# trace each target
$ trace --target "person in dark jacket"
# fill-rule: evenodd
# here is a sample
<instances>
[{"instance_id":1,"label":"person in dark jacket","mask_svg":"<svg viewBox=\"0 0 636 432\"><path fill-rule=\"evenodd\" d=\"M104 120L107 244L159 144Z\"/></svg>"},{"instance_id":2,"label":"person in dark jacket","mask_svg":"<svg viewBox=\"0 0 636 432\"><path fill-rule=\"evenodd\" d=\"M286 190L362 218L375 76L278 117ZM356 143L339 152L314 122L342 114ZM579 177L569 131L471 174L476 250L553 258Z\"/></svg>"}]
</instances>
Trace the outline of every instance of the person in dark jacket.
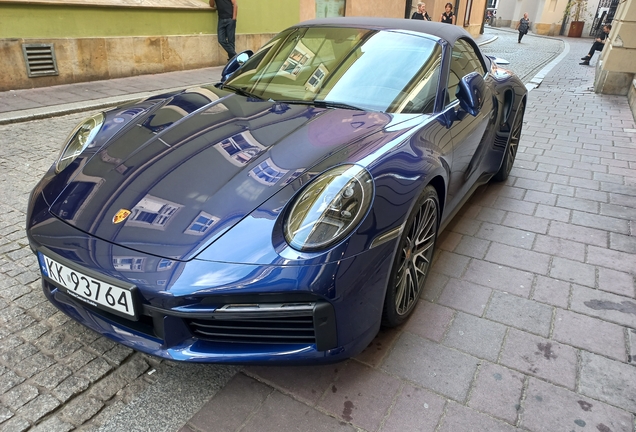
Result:
<instances>
[{"instance_id":1,"label":"person in dark jacket","mask_svg":"<svg viewBox=\"0 0 636 432\"><path fill-rule=\"evenodd\" d=\"M441 22L444 23L455 24L455 16L453 12L452 13L453 5L450 3L446 3L445 8L445 12L441 14Z\"/></svg>"},{"instance_id":2,"label":"person in dark jacket","mask_svg":"<svg viewBox=\"0 0 636 432\"><path fill-rule=\"evenodd\" d=\"M432 21L425 9L425 3L419 2L417 5L417 11L412 14L411 19L424 20Z\"/></svg>"},{"instance_id":3,"label":"person in dark jacket","mask_svg":"<svg viewBox=\"0 0 636 432\"><path fill-rule=\"evenodd\" d=\"M210 0L210 6L218 11L218 26L217 28L218 42L228 54L228 61L236 55L235 46L235 36L237 13L238 9L237 0Z\"/></svg>"},{"instance_id":4,"label":"person in dark jacket","mask_svg":"<svg viewBox=\"0 0 636 432\"><path fill-rule=\"evenodd\" d=\"M520 20L518 24L517 25L517 29L519 33L518 39L518 43L520 43L522 39L523 36L528 33L530 22L528 17L528 13L526 12Z\"/></svg>"},{"instance_id":5,"label":"person in dark jacket","mask_svg":"<svg viewBox=\"0 0 636 432\"><path fill-rule=\"evenodd\" d=\"M592 57L596 51L602 51L605 45L607 36L611 29L612 25L605 25L603 28L603 32L599 38L596 38L589 52L586 56L580 59L584 61L578 64L582 65L588 65Z\"/></svg>"}]
</instances>

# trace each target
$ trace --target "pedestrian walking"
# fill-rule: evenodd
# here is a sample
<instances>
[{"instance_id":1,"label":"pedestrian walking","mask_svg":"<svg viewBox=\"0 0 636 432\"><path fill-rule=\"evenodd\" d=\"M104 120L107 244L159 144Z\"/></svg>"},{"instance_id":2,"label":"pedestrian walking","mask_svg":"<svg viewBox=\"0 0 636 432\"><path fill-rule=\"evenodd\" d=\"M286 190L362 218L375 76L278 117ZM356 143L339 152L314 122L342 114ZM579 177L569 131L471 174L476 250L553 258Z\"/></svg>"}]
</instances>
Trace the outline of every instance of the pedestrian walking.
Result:
<instances>
[{"instance_id":1,"label":"pedestrian walking","mask_svg":"<svg viewBox=\"0 0 636 432\"><path fill-rule=\"evenodd\" d=\"M237 13L238 9L237 0L210 0L210 7L218 11L218 24L217 28L218 42L227 53L228 57L228 61L236 55L235 44L235 37Z\"/></svg>"},{"instance_id":2,"label":"pedestrian walking","mask_svg":"<svg viewBox=\"0 0 636 432\"><path fill-rule=\"evenodd\" d=\"M524 35L528 33L530 23L527 12L525 12L523 16L517 24L517 29L519 33L518 39L518 43L520 43Z\"/></svg>"},{"instance_id":3,"label":"pedestrian walking","mask_svg":"<svg viewBox=\"0 0 636 432\"><path fill-rule=\"evenodd\" d=\"M445 8L445 12L441 14L441 22L444 23L455 24L455 16L453 12L452 13L453 5L450 3L446 3Z\"/></svg>"},{"instance_id":4,"label":"pedestrian walking","mask_svg":"<svg viewBox=\"0 0 636 432\"><path fill-rule=\"evenodd\" d=\"M431 19L425 9L425 3L419 2L417 5L417 11L412 14L411 19L424 20L431 21Z\"/></svg>"},{"instance_id":5,"label":"pedestrian walking","mask_svg":"<svg viewBox=\"0 0 636 432\"><path fill-rule=\"evenodd\" d=\"M596 51L600 51L604 48L607 36L611 29L612 25L605 25L603 28L603 32L599 38L596 38L589 52L586 56L580 59L584 61L578 64L582 65L588 65L592 57Z\"/></svg>"}]
</instances>

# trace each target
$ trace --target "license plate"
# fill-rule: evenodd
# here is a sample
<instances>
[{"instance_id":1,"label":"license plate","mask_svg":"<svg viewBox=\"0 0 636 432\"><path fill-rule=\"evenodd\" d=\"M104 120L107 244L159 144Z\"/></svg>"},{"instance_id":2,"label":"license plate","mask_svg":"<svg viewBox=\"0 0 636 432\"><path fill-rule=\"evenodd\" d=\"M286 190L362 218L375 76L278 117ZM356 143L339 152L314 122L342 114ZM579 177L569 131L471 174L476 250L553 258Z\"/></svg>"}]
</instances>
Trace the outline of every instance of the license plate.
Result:
<instances>
[{"instance_id":1,"label":"license plate","mask_svg":"<svg viewBox=\"0 0 636 432\"><path fill-rule=\"evenodd\" d=\"M113 285L101 279L93 277L83 272L79 271L64 264L41 253L39 253L40 262L42 271L45 276L62 287L67 294L89 304L114 313L132 318L136 316L132 292L128 289Z\"/></svg>"}]
</instances>

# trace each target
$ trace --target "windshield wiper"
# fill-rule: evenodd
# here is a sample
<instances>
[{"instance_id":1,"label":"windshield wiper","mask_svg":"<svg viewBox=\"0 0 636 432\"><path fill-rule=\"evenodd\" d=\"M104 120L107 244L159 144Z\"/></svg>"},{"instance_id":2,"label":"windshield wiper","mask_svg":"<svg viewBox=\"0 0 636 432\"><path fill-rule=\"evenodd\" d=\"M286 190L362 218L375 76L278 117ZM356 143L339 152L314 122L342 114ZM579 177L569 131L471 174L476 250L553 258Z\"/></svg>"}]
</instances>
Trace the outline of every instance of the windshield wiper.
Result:
<instances>
[{"instance_id":1,"label":"windshield wiper","mask_svg":"<svg viewBox=\"0 0 636 432\"><path fill-rule=\"evenodd\" d=\"M366 109L345 103L340 102L336 102L321 100L308 100L310 101L302 100L277 100L274 102L280 103L291 104L310 105L322 108L337 108L355 110L363 111L367 111Z\"/></svg>"},{"instance_id":2,"label":"windshield wiper","mask_svg":"<svg viewBox=\"0 0 636 432\"><path fill-rule=\"evenodd\" d=\"M232 91L239 95L251 98L257 99L263 101L264 99L249 92L244 89L237 87L229 85L224 85L223 84L222 89L227 89Z\"/></svg>"}]
</instances>

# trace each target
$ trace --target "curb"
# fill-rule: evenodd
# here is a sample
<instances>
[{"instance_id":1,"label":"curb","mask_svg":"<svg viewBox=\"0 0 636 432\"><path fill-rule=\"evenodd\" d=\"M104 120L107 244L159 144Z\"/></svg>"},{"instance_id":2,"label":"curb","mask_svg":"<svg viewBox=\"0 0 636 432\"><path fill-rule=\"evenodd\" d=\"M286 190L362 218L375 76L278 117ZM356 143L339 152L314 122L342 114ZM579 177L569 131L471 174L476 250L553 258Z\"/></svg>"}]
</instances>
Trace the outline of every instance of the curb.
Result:
<instances>
[{"instance_id":1,"label":"curb","mask_svg":"<svg viewBox=\"0 0 636 432\"><path fill-rule=\"evenodd\" d=\"M493 42L499 38L499 36L495 36L490 39L483 42L480 42L476 45L481 46L482 46Z\"/></svg>"},{"instance_id":2,"label":"curb","mask_svg":"<svg viewBox=\"0 0 636 432\"><path fill-rule=\"evenodd\" d=\"M548 73L569 54L570 49L570 45L566 40L561 39L564 43L564 48L562 52L539 71L525 86L528 91L529 92L535 89L540 86L542 82Z\"/></svg>"}]
</instances>

